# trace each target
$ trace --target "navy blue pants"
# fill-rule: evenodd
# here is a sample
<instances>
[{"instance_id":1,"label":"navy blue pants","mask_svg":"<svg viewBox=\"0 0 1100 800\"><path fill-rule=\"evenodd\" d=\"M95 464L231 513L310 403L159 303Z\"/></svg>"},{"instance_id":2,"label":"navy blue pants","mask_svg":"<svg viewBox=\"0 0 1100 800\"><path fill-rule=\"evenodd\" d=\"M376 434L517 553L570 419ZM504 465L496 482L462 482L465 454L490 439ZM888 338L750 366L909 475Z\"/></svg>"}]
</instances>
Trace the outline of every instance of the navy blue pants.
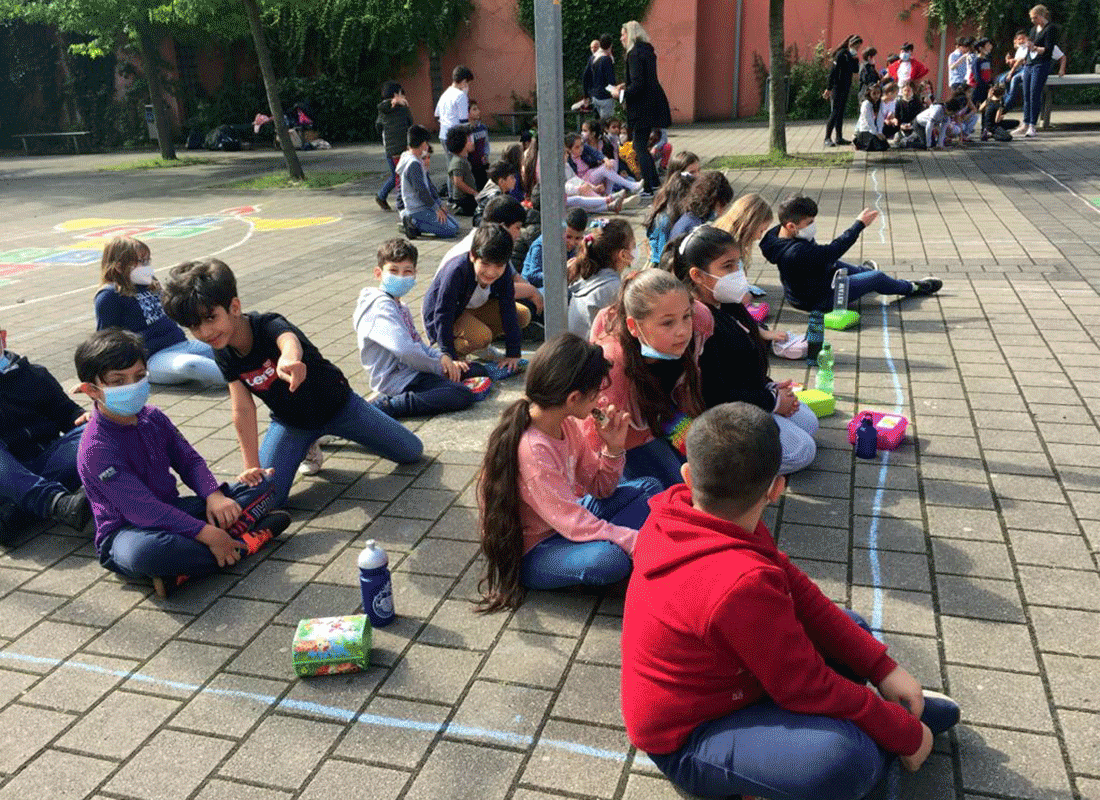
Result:
<instances>
[{"instance_id":1,"label":"navy blue pants","mask_svg":"<svg viewBox=\"0 0 1100 800\"><path fill-rule=\"evenodd\" d=\"M0 500L7 501L15 505L27 516L45 518L55 497L60 493L74 490L80 486L76 465L80 438L84 429L83 424L55 440L41 453L35 457L24 461L17 460L0 441Z\"/></svg>"}]
</instances>

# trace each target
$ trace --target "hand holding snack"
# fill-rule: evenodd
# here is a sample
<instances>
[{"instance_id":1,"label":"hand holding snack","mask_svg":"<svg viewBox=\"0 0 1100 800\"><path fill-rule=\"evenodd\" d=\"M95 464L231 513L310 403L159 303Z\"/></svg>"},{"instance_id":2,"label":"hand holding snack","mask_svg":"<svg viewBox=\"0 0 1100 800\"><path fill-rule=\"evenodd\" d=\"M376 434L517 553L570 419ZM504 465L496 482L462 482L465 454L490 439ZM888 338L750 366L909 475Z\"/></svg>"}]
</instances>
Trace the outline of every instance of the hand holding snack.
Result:
<instances>
[{"instance_id":1,"label":"hand holding snack","mask_svg":"<svg viewBox=\"0 0 1100 800\"><path fill-rule=\"evenodd\" d=\"M624 411L617 411L614 405L609 405L606 409L594 408L590 412L597 424L597 432L605 444L607 453L617 457L625 451L625 442L631 419L629 413Z\"/></svg>"}]
</instances>

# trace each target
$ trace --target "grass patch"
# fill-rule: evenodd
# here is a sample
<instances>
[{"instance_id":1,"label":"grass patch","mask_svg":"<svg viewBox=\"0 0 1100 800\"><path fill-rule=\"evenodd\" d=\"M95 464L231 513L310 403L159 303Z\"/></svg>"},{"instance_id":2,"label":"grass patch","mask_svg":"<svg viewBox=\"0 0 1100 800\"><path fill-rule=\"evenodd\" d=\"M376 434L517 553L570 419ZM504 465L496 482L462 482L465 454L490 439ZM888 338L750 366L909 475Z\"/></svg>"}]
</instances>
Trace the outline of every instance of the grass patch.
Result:
<instances>
[{"instance_id":1,"label":"grass patch","mask_svg":"<svg viewBox=\"0 0 1100 800\"><path fill-rule=\"evenodd\" d=\"M197 157L184 157L171 160L165 160L159 157L155 157L123 163L103 168L102 171L128 171L183 167L203 164L216 163L218 159Z\"/></svg>"},{"instance_id":2,"label":"grass patch","mask_svg":"<svg viewBox=\"0 0 1100 800\"><path fill-rule=\"evenodd\" d=\"M215 188L225 188L254 190L277 189L326 189L342 185L362 178L370 173L366 171L316 171L307 173L304 181L296 181L292 179L285 173L274 173L240 180L220 185Z\"/></svg>"},{"instance_id":3,"label":"grass patch","mask_svg":"<svg viewBox=\"0 0 1100 800\"><path fill-rule=\"evenodd\" d=\"M750 169L807 168L832 168L850 166L853 160L853 153L849 152L789 154L785 156L769 154L728 155L715 158L706 167L713 169L737 170Z\"/></svg>"}]
</instances>

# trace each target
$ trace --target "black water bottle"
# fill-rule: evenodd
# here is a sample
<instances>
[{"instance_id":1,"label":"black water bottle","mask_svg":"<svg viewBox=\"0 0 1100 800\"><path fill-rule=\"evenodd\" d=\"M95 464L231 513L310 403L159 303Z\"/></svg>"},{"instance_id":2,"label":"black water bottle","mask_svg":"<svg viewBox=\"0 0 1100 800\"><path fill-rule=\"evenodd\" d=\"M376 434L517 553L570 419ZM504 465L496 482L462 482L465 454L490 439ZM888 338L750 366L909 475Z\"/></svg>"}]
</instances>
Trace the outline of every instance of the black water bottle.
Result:
<instances>
[{"instance_id":1,"label":"black water bottle","mask_svg":"<svg viewBox=\"0 0 1100 800\"><path fill-rule=\"evenodd\" d=\"M812 366L817 366L817 358L822 348L824 341L824 313L818 310L810 311L806 339L807 337L807 363Z\"/></svg>"}]
</instances>

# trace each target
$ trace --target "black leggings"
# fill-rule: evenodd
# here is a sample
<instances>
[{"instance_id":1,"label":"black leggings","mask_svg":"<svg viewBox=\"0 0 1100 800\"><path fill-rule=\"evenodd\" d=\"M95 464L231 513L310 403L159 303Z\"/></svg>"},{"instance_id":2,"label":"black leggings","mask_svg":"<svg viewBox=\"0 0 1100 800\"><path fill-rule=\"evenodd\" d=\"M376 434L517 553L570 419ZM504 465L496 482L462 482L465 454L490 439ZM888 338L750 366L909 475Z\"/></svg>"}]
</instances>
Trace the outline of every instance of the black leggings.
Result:
<instances>
[{"instance_id":1,"label":"black leggings","mask_svg":"<svg viewBox=\"0 0 1100 800\"><path fill-rule=\"evenodd\" d=\"M837 140L843 138L842 130L844 113L847 105L848 95L847 91L841 93L834 89L831 99L831 113L826 126L825 138L830 139L835 128Z\"/></svg>"},{"instance_id":2,"label":"black leggings","mask_svg":"<svg viewBox=\"0 0 1100 800\"><path fill-rule=\"evenodd\" d=\"M654 193L660 186L660 179L649 148L649 137L652 131L651 127L639 127L632 128L632 143L635 155L640 169L645 191Z\"/></svg>"}]
</instances>

